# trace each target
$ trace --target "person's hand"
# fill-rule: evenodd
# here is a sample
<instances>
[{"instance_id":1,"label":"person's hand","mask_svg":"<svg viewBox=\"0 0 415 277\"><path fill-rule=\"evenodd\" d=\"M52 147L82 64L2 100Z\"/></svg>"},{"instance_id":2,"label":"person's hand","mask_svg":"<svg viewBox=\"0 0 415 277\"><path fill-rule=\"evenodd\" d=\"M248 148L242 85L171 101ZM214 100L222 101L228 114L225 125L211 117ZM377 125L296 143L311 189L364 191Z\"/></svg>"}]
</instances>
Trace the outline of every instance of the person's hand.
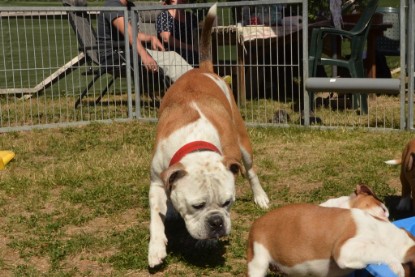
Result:
<instances>
[{"instance_id":1,"label":"person's hand","mask_svg":"<svg viewBox=\"0 0 415 277\"><path fill-rule=\"evenodd\" d=\"M142 62L145 68L149 71L154 72L158 71L158 66L155 60L148 54L142 57L141 58Z\"/></svg>"},{"instance_id":2,"label":"person's hand","mask_svg":"<svg viewBox=\"0 0 415 277\"><path fill-rule=\"evenodd\" d=\"M152 50L159 50L163 51L165 50L163 45L160 41L156 36L152 36L150 40L151 44L151 45Z\"/></svg>"}]
</instances>

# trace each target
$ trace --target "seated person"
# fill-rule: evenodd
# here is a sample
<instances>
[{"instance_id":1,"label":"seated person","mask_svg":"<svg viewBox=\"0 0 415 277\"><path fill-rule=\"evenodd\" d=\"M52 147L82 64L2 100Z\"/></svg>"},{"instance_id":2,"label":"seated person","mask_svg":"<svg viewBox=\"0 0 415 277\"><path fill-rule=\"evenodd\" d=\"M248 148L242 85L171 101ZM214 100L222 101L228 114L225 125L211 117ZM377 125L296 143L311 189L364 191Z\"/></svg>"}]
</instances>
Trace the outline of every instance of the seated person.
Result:
<instances>
[{"instance_id":1,"label":"seated person","mask_svg":"<svg viewBox=\"0 0 415 277\"><path fill-rule=\"evenodd\" d=\"M173 82L177 80L180 76L192 68L179 54L173 51L164 51L164 47L157 37L139 32L137 36L137 49L139 58L145 69L152 72L156 72L161 69L163 75L169 78ZM120 11L102 11L98 17L97 30L97 35L99 46L99 54L100 62L104 64L120 64L120 61L113 61L114 57L114 49L108 47L108 45L112 45L116 46L120 43L124 43L124 13ZM135 5L128 0L106 0L104 6L109 7L126 7L129 9ZM132 32L132 26L128 23L128 33L130 45L133 41ZM142 42L150 43L152 49L145 49Z\"/></svg>"},{"instance_id":2,"label":"seated person","mask_svg":"<svg viewBox=\"0 0 415 277\"><path fill-rule=\"evenodd\" d=\"M164 0L164 5L172 5L172 9L162 11L157 17L156 26L156 30L159 37L164 44L166 49L175 51L181 55L186 61L193 65L198 65L199 59L197 49L198 42L197 37L193 37L194 30L197 30L198 26L198 22L197 17L190 12L183 9L175 9L174 6L185 2L185 0Z\"/></svg>"}]
</instances>

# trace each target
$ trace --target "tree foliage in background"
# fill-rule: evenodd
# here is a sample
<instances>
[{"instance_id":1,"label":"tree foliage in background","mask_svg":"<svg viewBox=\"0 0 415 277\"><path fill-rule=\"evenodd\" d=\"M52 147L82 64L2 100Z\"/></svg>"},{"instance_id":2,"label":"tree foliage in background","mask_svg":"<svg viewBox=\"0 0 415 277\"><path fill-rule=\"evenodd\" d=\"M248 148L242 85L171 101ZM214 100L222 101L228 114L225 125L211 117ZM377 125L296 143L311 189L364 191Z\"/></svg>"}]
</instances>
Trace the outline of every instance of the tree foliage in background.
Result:
<instances>
[{"instance_id":1,"label":"tree foliage in background","mask_svg":"<svg viewBox=\"0 0 415 277\"><path fill-rule=\"evenodd\" d=\"M313 0L309 0L308 3L309 15L309 19L311 22L318 21L318 20L323 18L325 19L329 18L330 14L329 1Z\"/></svg>"},{"instance_id":2,"label":"tree foliage in background","mask_svg":"<svg viewBox=\"0 0 415 277\"><path fill-rule=\"evenodd\" d=\"M320 1L322 0L308 0L309 17L309 21L314 22L323 19L331 19L330 4L330 0ZM343 14L359 13L367 6L368 0L343 0L342 6L343 8Z\"/></svg>"}]
</instances>

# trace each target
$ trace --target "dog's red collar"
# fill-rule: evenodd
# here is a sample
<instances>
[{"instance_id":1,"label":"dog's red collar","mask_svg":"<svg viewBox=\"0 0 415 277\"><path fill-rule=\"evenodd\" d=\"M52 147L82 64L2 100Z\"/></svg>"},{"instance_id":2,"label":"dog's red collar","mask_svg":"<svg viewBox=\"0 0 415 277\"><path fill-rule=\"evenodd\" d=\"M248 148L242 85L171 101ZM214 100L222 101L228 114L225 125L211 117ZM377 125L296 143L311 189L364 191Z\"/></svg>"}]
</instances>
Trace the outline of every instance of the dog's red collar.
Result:
<instances>
[{"instance_id":1,"label":"dog's red collar","mask_svg":"<svg viewBox=\"0 0 415 277\"><path fill-rule=\"evenodd\" d=\"M219 154L221 154L220 150L214 145L208 142L204 141L195 141L186 144L179 149L173 156L170 162L169 166L171 166L178 162L186 155L193 152L200 151L211 151L216 152Z\"/></svg>"}]
</instances>

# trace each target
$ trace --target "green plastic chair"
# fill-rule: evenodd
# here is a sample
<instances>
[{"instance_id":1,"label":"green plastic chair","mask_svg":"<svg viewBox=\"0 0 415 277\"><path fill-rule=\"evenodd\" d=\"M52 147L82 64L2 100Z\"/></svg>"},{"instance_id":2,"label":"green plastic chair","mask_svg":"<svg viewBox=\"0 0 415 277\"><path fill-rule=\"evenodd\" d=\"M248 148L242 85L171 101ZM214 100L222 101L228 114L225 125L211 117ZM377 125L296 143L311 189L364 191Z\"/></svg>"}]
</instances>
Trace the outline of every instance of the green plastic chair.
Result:
<instances>
[{"instance_id":1,"label":"green plastic chair","mask_svg":"<svg viewBox=\"0 0 415 277\"><path fill-rule=\"evenodd\" d=\"M317 65L328 65L346 68L349 72L352 78L363 78L365 75L363 60L363 55L368 33L370 28L372 18L377 9L379 0L370 0L364 11L354 27L349 31L337 29L330 27L313 28L310 44L309 59L309 77L316 77L317 69ZM343 38L347 38L350 40L351 50L350 56L344 59L322 57L323 51L324 38L329 35L334 37L337 36ZM353 96L353 103L355 107L361 106L360 107L361 114L366 114L368 110L367 95L355 94ZM314 105L314 95L310 92L310 98L311 110Z\"/></svg>"}]
</instances>

